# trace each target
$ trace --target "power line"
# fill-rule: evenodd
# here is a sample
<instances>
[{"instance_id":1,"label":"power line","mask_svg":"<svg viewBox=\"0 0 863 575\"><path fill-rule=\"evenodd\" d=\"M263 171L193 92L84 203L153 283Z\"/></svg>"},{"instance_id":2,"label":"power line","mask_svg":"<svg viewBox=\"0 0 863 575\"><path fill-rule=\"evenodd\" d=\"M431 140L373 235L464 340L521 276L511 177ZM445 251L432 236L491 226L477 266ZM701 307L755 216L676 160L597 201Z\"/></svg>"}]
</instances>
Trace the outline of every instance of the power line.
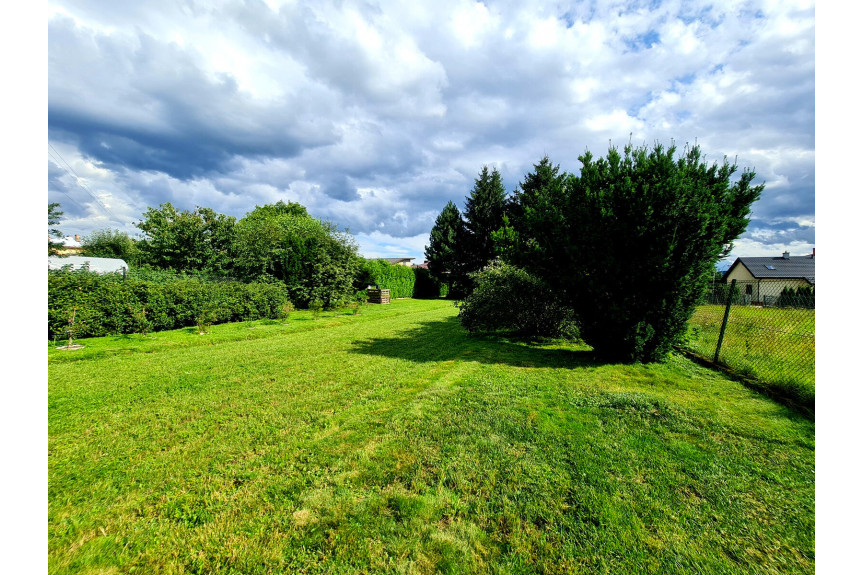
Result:
<instances>
[{"instance_id":1,"label":"power line","mask_svg":"<svg viewBox=\"0 0 863 575\"><path fill-rule=\"evenodd\" d=\"M83 205L76 200L68 193L64 190L58 187L55 191L58 191L67 197L71 202L79 207L84 212L88 211ZM53 159L55 164L62 168L57 160L52 156L52 161ZM50 151L49 154L50 156Z\"/></svg>"},{"instance_id":2,"label":"power line","mask_svg":"<svg viewBox=\"0 0 863 575\"><path fill-rule=\"evenodd\" d=\"M49 147L53 150L57 157L65 166L58 163L57 165L65 170L73 176L77 185L84 189L91 198L116 222L121 222L123 221L110 211L93 193L81 180L82 180L68 163L53 146L49 141L48 143ZM63 192L68 197L72 197Z\"/></svg>"},{"instance_id":3,"label":"power line","mask_svg":"<svg viewBox=\"0 0 863 575\"><path fill-rule=\"evenodd\" d=\"M49 141L48 145L54 152L58 158L62 161L65 166L59 165L63 168L75 178L75 182L88 193L88 194L110 217L119 222L119 218L110 211L92 192L86 185L81 182L81 179L70 165L65 160Z\"/></svg>"}]
</instances>

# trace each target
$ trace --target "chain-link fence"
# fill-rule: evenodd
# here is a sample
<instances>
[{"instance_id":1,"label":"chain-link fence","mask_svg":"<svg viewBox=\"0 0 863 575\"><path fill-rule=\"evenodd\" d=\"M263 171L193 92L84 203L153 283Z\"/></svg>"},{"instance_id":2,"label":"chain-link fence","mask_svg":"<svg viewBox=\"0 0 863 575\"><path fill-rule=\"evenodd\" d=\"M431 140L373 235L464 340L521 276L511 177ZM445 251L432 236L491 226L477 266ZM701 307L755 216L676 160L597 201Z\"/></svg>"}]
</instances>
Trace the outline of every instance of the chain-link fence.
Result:
<instances>
[{"instance_id":1,"label":"chain-link fence","mask_svg":"<svg viewBox=\"0 0 863 575\"><path fill-rule=\"evenodd\" d=\"M808 406L814 406L815 344L815 302L814 289L800 280L772 280L738 281L733 284L718 283L708 289L704 304L698 307L690 321L686 348L742 375L758 381Z\"/></svg>"}]
</instances>

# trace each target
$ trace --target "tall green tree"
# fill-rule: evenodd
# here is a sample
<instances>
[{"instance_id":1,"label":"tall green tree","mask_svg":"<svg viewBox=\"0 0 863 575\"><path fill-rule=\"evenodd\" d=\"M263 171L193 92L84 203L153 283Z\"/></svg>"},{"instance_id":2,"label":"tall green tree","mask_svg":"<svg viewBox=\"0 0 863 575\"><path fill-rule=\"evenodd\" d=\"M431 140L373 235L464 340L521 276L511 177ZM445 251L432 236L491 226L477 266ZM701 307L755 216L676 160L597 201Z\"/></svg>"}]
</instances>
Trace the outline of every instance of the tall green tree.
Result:
<instances>
[{"instance_id":1,"label":"tall green tree","mask_svg":"<svg viewBox=\"0 0 863 575\"><path fill-rule=\"evenodd\" d=\"M96 230L82 239L83 255L92 257L115 258L121 259L133 266L140 265L140 251L137 244L138 242L127 233L114 229Z\"/></svg>"},{"instance_id":2,"label":"tall green tree","mask_svg":"<svg viewBox=\"0 0 863 575\"><path fill-rule=\"evenodd\" d=\"M500 229L504 224L506 193L500 174L496 168L489 171L488 166L483 167L466 202L464 216L466 233L462 253L465 259L464 265L468 273L477 272L487 265L495 256L495 249L492 234Z\"/></svg>"},{"instance_id":3,"label":"tall green tree","mask_svg":"<svg viewBox=\"0 0 863 575\"><path fill-rule=\"evenodd\" d=\"M464 222L457 206L450 200L438 216L430 233L429 243L425 248L425 254L430 274L438 281L447 286L449 297L459 298L463 296L465 291L468 280L463 253L466 232Z\"/></svg>"},{"instance_id":4,"label":"tall green tree","mask_svg":"<svg viewBox=\"0 0 863 575\"><path fill-rule=\"evenodd\" d=\"M568 225L561 211L556 208L563 200L568 174L560 171L559 165L554 165L548 156L544 156L523 179L506 203L503 226L492 234L496 251L506 262L523 267L529 267L535 271L542 270L542 276L552 275L557 268L555 254L545 252L538 247L552 242L554 238L565 232ZM522 230L541 214L545 228L531 227L531 233L520 236L516 230Z\"/></svg>"},{"instance_id":5,"label":"tall green tree","mask_svg":"<svg viewBox=\"0 0 863 575\"><path fill-rule=\"evenodd\" d=\"M471 192L466 199L464 218L454 203L449 202L437 219L430 235L429 243L425 251L430 273L440 282L448 286L448 296L458 299L467 295L474 289L472 275L488 265L496 256L494 235L505 225L506 193L499 171L495 168L491 170L484 165Z\"/></svg>"},{"instance_id":6,"label":"tall green tree","mask_svg":"<svg viewBox=\"0 0 863 575\"><path fill-rule=\"evenodd\" d=\"M258 206L237 223L234 247L234 268L238 277L247 280L280 281L286 285L292 302L305 308L314 300L320 300L324 307L333 307L353 295L353 283L359 267L356 244L349 234L338 231L335 226L312 217L298 204L280 202L274 205Z\"/></svg>"},{"instance_id":7,"label":"tall green tree","mask_svg":"<svg viewBox=\"0 0 863 575\"><path fill-rule=\"evenodd\" d=\"M590 151L581 156L581 175L567 175L563 178L548 169L550 163L540 162L524 182L539 184L528 194L526 190L520 199L523 209L507 234L497 235L502 241L530 247L529 255L516 262L549 284L578 318L582 338L603 358L619 361L654 361L663 359L685 333L686 324L717 261L731 250L732 242L745 231L751 206L760 196L763 185L753 185L755 173L746 169L735 183L731 179L738 167L727 162L707 166L698 147L687 147L679 158L675 158L676 148L656 145L652 148L626 146L622 154L613 146L606 157L595 160ZM502 249L512 256L520 251L509 246Z\"/></svg>"},{"instance_id":8,"label":"tall green tree","mask_svg":"<svg viewBox=\"0 0 863 575\"><path fill-rule=\"evenodd\" d=\"M58 225L64 213L60 209L61 205L55 202L48 204L48 233L49 237L48 244L48 255L56 255L58 250L63 247L63 242L51 242L51 238L63 239L63 235L60 230L52 226Z\"/></svg>"},{"instance_id":9,"label":"tall green tree","mask_svg":"<svg viewBox=\"0 0 863 575\"><path fill-rule=\"evenodd\" d=\"M145 238L140 244L142 261L157 268L170 269L180 272L202 272L218 275L230 274L234 227L236 221L234 217L220 214L209 208L199 207L192 211L186 210L178 210L170 203L165 203L156 208L148 208L136 226L144 232Z\"/></svg>"}]
</instances>

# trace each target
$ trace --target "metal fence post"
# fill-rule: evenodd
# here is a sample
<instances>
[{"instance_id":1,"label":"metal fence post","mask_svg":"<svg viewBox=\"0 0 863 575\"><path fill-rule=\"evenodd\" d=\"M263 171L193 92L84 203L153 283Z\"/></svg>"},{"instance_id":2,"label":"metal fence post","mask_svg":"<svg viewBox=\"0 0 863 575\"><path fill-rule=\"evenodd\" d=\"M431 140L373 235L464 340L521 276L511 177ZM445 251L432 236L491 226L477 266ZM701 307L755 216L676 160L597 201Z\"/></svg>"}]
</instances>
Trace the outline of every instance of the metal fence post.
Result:
<instances>
[{"instance_id":1,"label":"metal fence post","mask_svg":"<svg viewBox=\"0 0 863 575\"><path fill-rule=\"evenodd\" d=\"M731 306L734 295L734 291L736 286L736 279L732 279L731 285L728 292L726 307L721 327L715 352L713 359L714 363L718 363L720 350L723 340L729 316Z\"/></svg>"}]
</instances>

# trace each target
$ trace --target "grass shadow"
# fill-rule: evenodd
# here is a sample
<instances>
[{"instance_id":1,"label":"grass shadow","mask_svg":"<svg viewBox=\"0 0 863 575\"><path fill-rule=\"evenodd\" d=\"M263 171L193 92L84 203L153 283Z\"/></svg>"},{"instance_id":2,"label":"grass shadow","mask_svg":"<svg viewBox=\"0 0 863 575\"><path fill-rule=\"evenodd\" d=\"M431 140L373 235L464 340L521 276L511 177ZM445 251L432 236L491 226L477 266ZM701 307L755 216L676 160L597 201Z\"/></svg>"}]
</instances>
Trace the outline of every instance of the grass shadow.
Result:
<instances>
[{"instance_id":1,"label":"grass shadow","mask_svg":"<svg viewBox=\"0 0 863 575\"><path fill-rule=\"evenodd\" d=\"M494 335L470 335L461 326L456 317L438 321L423 322L417 327L397 333L390 337L372 338L354 341L351 353L401 359L417 363L436 362L453 360L470 361L492 364L505 364L520 367L554 368L559 367L566 368L601 365L589 348L583 344L567 343L562 348L560 342L521 341Z\"/></svg>"}]
</instances>

